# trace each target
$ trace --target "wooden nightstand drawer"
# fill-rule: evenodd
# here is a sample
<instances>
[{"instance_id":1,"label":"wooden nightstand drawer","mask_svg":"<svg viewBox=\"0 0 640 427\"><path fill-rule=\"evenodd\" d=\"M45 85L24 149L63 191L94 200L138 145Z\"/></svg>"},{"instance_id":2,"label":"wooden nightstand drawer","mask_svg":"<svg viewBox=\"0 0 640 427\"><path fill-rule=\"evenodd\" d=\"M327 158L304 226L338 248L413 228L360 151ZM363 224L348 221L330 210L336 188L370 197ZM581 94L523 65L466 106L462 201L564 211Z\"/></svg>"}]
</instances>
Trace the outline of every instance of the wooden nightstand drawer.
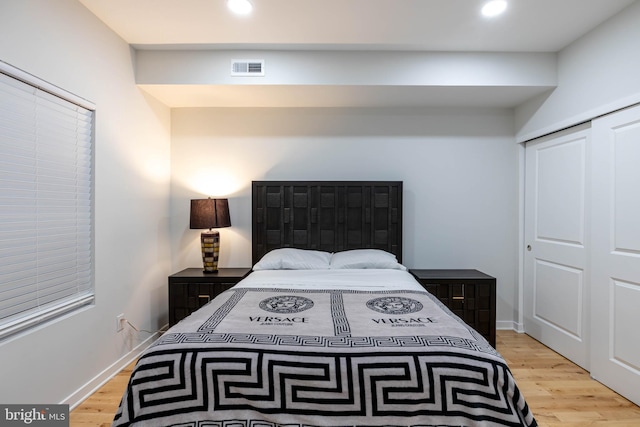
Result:
<instances>
[{"instance_id":1,"label":"wooden nightstand drawer","mask_svg":"<svg viewBox=\"0 0 640 427\"><path fill-rule=\"evenodd\" d=\"M172 275L168 279L169 305L169 326L172 326L195 311L205 305L211 300L221 293L227 290L236 284L250 273L251 268L227 268L219 269L217 273L207 274L203 273L202 269L194 268L189 268Z\"/></svg>"},{"instance_id":2,"label":"wooden nightstand drawer","mask_svg":"<svg viewBox=\"0 0 640 427\"><path fill-rule=\"evenodd\" d=\"M428 292L434 295L453 312L482 335L495 347L496 313L496 279L477 270L439 270L411 269L410 271Z\"/></svg>"}]
</instances>

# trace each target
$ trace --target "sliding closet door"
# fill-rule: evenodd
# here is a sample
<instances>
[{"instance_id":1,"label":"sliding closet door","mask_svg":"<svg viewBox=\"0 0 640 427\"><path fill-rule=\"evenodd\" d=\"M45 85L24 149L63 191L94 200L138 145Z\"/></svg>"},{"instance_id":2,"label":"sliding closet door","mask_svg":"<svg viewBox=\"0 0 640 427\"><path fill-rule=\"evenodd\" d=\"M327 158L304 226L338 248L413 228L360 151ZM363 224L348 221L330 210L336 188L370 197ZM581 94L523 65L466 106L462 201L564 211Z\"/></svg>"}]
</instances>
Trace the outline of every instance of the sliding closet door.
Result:
<instances>
[{"instance_id":1,"label":"sliding closet door","mask_svg":"<svg viewBox=\"0 0 640 427\"><path fill-rule=\"evenodd\" d=\"M593 158L592 243L593 247L592 266L592 352L591 375L598 380L634 402L640 405L640 302L640 107L634 107L593 121Z\"/></svg>"},{"instance_id":2,"label":"sliding closet door","mask_svg":"<svg viewBox=\"0 0 640 427\"><path fill-rule=\"evenodd\" d=\"M589 159L589 128L583 127L528 143L526 147L525 206L524 322L525 332L584 368L589 368L589 313L588 228L589 182L587 167Z\"/></svg>"}]
</instances>

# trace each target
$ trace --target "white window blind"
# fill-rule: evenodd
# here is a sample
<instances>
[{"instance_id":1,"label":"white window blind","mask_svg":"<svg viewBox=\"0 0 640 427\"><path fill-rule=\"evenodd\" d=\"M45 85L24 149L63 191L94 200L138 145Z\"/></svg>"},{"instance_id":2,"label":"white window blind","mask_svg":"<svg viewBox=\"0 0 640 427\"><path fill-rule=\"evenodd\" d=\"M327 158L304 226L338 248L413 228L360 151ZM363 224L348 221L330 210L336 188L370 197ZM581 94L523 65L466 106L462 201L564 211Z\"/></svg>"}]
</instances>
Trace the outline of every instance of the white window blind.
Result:
<instances>
[{"instance_id":1,"label":"white window blind","mask_svg":"<svg viewBox=\"0 0 640 427\"><path fill-rule=\"evenodd\" d=\"M93 274L93 153L93 109L70 101L74 96L0 62L0 339L24 330L93 302L94 295Z\"/></svg>"}]
</instances>

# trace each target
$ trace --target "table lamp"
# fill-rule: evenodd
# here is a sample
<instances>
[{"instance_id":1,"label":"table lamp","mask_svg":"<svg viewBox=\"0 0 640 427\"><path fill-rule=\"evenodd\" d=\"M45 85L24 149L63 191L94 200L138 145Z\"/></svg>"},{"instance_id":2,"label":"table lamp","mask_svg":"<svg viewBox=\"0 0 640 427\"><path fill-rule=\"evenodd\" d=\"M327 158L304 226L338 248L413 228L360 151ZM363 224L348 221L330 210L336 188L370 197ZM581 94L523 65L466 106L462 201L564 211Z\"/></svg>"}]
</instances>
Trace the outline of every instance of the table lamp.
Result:
<instances>
[{"instance_id":1,"label":"table lamp","mask_svg":"<svg viewBox=\"0 0 640 427\"><path fill-rule=\"evenodd\" d=\"M228 199L195 199L191 200L190 217L190 229L209 229L201 233L201 246L204 269L203 273L216 273L218 270L218 263L220 243L219 231L213 229L231 226L229 209L228 204Z\"/></svg>"}]
</instances>

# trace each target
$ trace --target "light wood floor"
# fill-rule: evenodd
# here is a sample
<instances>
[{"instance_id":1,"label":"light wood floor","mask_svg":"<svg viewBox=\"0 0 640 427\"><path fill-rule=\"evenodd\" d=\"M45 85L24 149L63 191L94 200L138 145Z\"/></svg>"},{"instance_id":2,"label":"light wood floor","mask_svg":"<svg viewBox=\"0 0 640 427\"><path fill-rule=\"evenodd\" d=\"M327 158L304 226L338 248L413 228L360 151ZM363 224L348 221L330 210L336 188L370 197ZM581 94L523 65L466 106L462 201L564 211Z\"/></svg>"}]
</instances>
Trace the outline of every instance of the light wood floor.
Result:
<instances>
[{"instance_id":1,"label":"light wood floor","mask_svg":"<svg viewBox=\"0 0 640 427\"><path fill-rule=\"evenodd\" d=\"M640 427L640 408L589 377L588 373L528 336L510 331L497 331L497 348L509 365L519 387L526 399L540 427L584 427L591 426ZM71 427L83 427L110 426L133 367L130 365L69 414Z\"/></svg>"}]
</instances>

